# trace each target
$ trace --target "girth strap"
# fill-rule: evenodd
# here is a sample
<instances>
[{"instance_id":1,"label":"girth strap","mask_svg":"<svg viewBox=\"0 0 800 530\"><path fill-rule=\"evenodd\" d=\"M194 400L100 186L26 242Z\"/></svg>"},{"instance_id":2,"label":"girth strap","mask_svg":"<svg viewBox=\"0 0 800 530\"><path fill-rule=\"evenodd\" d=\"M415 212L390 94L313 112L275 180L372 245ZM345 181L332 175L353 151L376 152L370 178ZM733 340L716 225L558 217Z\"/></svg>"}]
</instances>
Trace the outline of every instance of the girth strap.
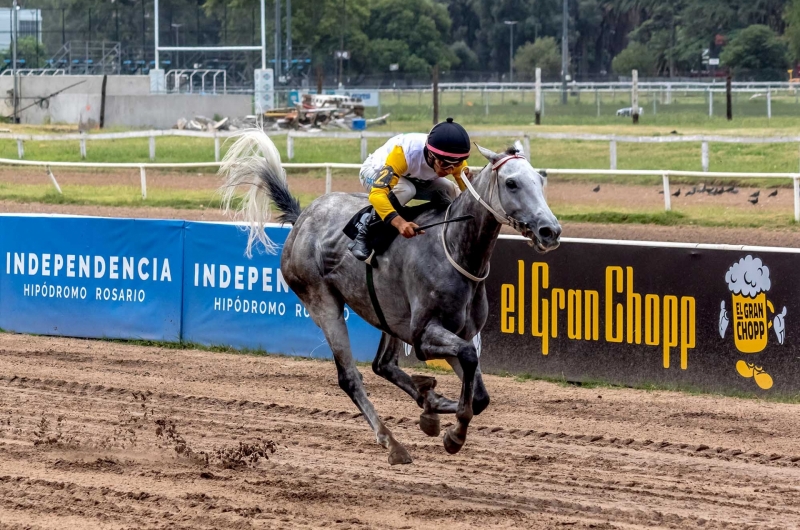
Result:
<instances>
[{"instance_id":1,"label":"girth strap","mask_svg":"<svg viewBox=\"0 0 800 530\"><path fill-rule=\"evenodd\" d=\"M373 266L367 263L366 266L366 276L368 291L372 305L380 323L382 331L392 335L387 324L378 300L374 286L373 273Z\"/></svg>"}]
</instances>

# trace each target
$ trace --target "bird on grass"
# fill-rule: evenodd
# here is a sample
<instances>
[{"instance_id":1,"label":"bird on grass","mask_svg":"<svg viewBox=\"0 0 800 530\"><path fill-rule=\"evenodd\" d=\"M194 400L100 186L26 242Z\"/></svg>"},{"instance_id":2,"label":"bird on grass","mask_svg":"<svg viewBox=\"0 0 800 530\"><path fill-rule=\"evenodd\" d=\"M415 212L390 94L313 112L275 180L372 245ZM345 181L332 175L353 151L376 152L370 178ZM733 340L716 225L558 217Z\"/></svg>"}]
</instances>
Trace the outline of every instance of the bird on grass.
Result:
<instances>
[{"instance_id":1,"label":"bird on grass","mask_svg":"<svg viewBox=\"0 0 800 530\"><path fill-rule=\"evenodd\" d=\"M672 196L676 197L680 196L681 191L680 187L676 192L671 194Z\"/></svg>"},{"instance_id":2,"label":"bird on grass","mask_svg":"<svg viewBox=\"0 0 800 530\"><path fill-rule=\"evenodd\" d=\"M759 190L750 195L751 198L755 198L759 196L760 194L760 190Z\"/></svg>"},{"instance_id":3,"label":"bird on grass","mask_svg":"<svg viewBox=\"0 0 800 530\"><path fill-rule=\"evenodd\" d=\"M735 188L735 186L731 186L723 191L727 192L733 192Z\"/></svg>"},{"instance_id":4,"label":"bird on grass","mask_svg":"<svg viewBox=\"0 0 800 530\"><path fill-rule=\"evenodd\" d=\"M754 205L756 205L758 202L758 197L756 197L748 199L748 203L749 202Z\"/></svg>"},{"instance_id":5,"label":"bird on grass","mask_svg":"<svg viewBox=\"0 0 800 530\"><path fill-rule=\"evenodd\" d=\"M693 189L693 190L686 192L685 195L687 197L695 194L696 193L696 189Z\"/></svg>"},{"instance_id":6,"label":"bird on grass","mask_svg":"<svg viewBox=\"0 0 800 530\"><path fill-rule=\"evenodd\" d=\"M778 192L778 190L777 189L768 195L768 197L773 197L777 196Z\"/></svg>"},{"instance_id":7,"label":"bird on grass","mask_svg":"<svg viewBox=\"0 0 800 530\"><path fill-rule=\"evenodd\" d=\"M599 192L600 190L600 185L597 185L596 187L591 190L594 192Z\"/></svg>"}]
</instances>

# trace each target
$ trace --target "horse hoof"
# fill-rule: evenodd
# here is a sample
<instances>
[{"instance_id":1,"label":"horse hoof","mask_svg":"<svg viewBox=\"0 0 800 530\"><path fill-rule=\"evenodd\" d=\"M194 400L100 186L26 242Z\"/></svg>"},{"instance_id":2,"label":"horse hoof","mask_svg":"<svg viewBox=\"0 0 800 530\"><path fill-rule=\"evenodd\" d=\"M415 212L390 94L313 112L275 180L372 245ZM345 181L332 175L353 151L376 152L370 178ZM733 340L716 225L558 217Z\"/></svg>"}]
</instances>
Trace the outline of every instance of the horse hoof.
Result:
<instances>
[{"instance_id":1,"label":"horse hoof","mask_svg":"<svg viewBox=\"0 0 800 530\"><path fill-rule=\"evenodd\" d=\"M465 443L465 439L459 439L459 437L452 432L452 429L447 429L443 437L443 443L446 451L450 454L454 454L458 453Z\"/></svg>"},{"instance_id":2,"label":"horse hoof","mask_svg":"<svg viewBox=\"0 0 800 530\"><path fill-rule=\"evenodd\" d=\"M439 415L435 413L422 413L420 416L420 421L419 425L422 432L431 437L437 437L440 433L440 422Z\"/></svg>"},{"instance_id":3,"label":"horse hoof","mask_svg":"<svg viewBox=\"0 0 800 530\"><path fill-rule=\"evenodd\" d=\"M403 464L411 464L413 461L409 453L403 446L398 444L391 450L388 458L390 465Z\"/></svg>"}]
</instances>

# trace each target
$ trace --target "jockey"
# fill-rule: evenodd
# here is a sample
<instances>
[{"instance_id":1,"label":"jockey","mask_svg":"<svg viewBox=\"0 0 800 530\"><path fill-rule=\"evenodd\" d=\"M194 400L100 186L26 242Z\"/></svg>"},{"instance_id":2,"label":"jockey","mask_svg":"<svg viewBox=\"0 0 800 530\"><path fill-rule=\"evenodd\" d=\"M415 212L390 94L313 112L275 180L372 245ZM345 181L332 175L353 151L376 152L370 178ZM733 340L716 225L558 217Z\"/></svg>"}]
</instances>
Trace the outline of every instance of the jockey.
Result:
<instances>
[{"instance_id":1,"label":"jockey","mask_svg":"<svg viewBox=\"0 0 800 530\"><path fill-rule=\"evenodd\" d=\"M368 227L379 219L394 226L405 238L417 236L415 223L404 220L396 211L393 202L403 206L413 199L429 200L442 197L451 202L458 194L456 184L444 177L452 174L462 192L465 188L461 175L467 168L467 161L470 151L470 139L465 129L450 118L445 121L435 125L427 135L420 133L401 134L392 138L369 156L362 166L359 176L362 184L368 192L373 211L368 218L362 220L358 235L350 246L350 250L356 258L364 262L372 253L367 244Z\"/></svg>"}]
</instances>

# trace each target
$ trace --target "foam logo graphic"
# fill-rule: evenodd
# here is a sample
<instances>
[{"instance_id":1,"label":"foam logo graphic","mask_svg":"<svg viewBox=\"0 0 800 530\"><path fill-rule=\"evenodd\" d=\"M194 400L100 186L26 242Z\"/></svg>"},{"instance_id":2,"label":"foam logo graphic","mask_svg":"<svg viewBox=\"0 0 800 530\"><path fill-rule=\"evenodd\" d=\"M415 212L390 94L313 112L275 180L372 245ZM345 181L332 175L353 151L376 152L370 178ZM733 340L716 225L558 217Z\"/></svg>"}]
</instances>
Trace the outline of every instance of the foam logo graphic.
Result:
<instances>
[{"instance_id":1,"label":"foam logo graphic","mask_svg":"<svg viewBox=\"0 0 800 530\"><path fill-rule=\"evenodd\" d=\"M726 274L725 279L732 296L731 316L730 317L724 300L720 303L719 332L721 338L725 338L727 330L731 326L735 346L740 353L751 354L758 353L764 350L768 343L769 329L772 328L778 344L782 345L785 341L785 319L787 312L785 305L780 313L776 314L773 304L765 297L772 285L769 268L760 259L748 255L732 265ZM774 382L772 376L768 374L764 366L759 366L745 360L739 360L736 364L736 370L742 377L753 378L757 386L764 390L770 389ZM770 314L775 316L770 320Z\"/></svg>"}]
</instances>

